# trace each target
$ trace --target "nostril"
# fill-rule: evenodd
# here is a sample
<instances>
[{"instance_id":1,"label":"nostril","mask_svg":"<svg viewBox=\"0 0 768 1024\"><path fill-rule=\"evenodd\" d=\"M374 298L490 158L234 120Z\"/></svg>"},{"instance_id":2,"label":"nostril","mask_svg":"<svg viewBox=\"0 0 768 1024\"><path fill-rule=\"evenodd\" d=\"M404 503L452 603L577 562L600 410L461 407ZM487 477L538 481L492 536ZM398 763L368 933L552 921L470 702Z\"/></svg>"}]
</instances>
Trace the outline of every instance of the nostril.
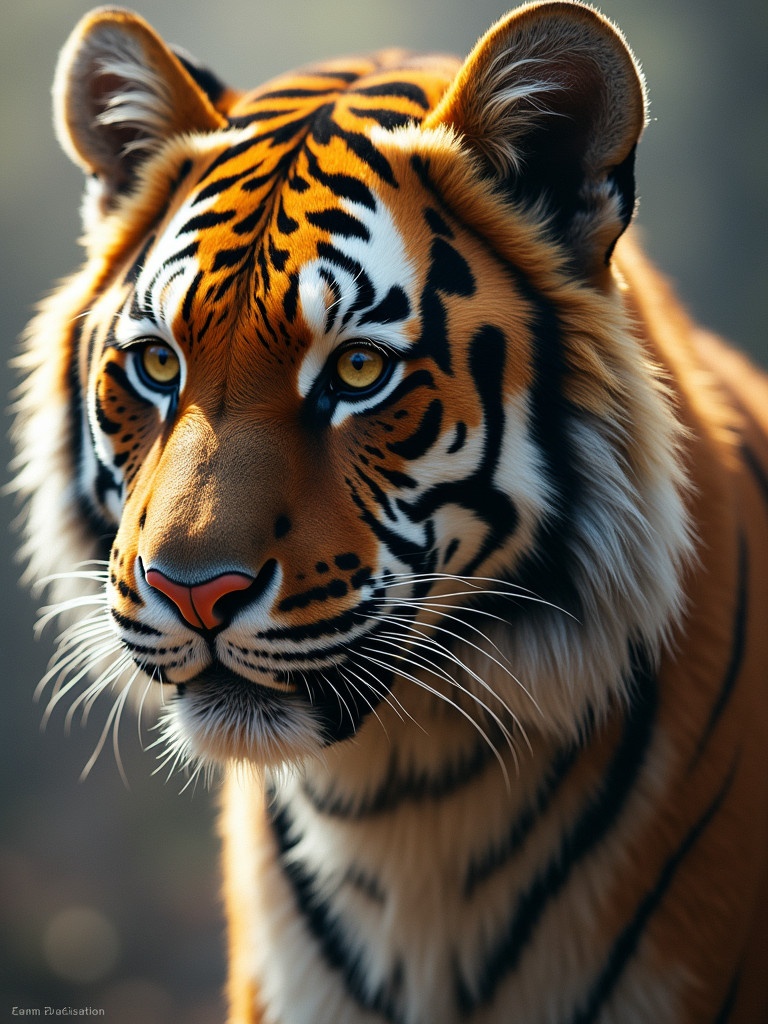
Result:
<instances>
[{"instance_id":1,"label":"nostril","mask_svg":"<svg viewBox=\"0 0 768 1024\"><path fill-rule=\"evenodd\" d=\"M221 603L227 598L249 589L254 581L252 576L241 573L226 573L189 588L192 605L197 616L205 628L213 629L224 624L228 616L222 614Z\"/></svg>"},{"instance_id":2,"label":"nostril","mask_svg":"<svg viewBox=\"0 0 768 1024\"><path fill-rule=\"evenodd\" d=\"M272 582L277 572L277 560L269 559L263 566L255 578L250 578L250 582L246 587L224 593L214 602L213 609L214 614L221 615L221 622L228 622L244 607L260 598Z\"/></svg>"}]
</instances>

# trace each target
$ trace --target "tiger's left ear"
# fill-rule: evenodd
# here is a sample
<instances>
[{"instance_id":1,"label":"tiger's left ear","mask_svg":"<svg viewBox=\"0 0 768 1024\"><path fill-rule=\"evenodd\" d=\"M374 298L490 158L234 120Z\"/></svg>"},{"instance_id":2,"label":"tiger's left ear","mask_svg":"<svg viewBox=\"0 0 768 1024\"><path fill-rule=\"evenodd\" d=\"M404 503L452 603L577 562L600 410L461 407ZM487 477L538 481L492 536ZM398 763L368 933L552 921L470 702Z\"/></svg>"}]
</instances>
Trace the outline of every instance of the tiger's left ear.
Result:
<instances>
[{"instance_id":1,"label":"tiger's left ear","mask_svg":"<svg viewBox=\"0 0 768 1024\"><path fill-rule=\"evenodd\" d=\"M569 249L577 271L590 278L598 278L609 262L614 245L631 220L635 208L634 173L635 147L647 118L642 75L623 37L609 22L591 8L570 2L543 2L523 7L502 18L478 43L437 108L430 114L423 127L451 126L479 158L482 171L511 199L537 209L547 218L549 229Z\"/></svg>"},{"instance_id":2,"label":"tiger's left ear","mask_svg":"<svg viewBox=\"0 0 768 1024\"><path fill-rule=\"evenodd\" d=\"M65 45L59 59L53 89L55 127L60 142L67 155L98 183L98 199L101 212L107 211L119 194L131 188L142 164L168 140L187 132L212 132L226 126L227 120L215 105L216 98L202 86L213 76L201 77L192 62L172 50L140 16L121 8L101 7L82 18Z\"/></svg>"}]
</instances>

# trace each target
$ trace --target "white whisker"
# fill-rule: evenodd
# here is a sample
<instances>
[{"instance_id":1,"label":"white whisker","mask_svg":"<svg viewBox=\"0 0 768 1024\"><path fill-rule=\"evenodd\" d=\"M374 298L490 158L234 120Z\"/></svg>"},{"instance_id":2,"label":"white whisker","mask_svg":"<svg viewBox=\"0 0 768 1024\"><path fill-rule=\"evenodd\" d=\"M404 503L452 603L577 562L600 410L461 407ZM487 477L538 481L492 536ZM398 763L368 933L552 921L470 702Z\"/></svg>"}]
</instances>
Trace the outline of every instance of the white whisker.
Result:
<instances>
[{"instance_id":1,"label":"white whisker","mask_svg":"<svg viewBox=\"0 0 768 1024\"><path fill-rule=\"evenodd\" d=\"M454 655L437 642L427 637L424 644L409 637L404 637L400 634L380 634L376 639L397 647L401 657L405 658L400 641L406 639L408 646L408 655L413 656L413 647L425 648L441 657L447 656L456 666L482 684L489 694L499 702L518 727L529 749L530 745L526 733L518 719L496 693ZM453 676L442 676L456 689L470 698L492 718L507 740L517 765L517 758L511 733L498 714L489 707L486 703L470 690L461 684ZM434 664L431 659L419 651L418 656L425 667L431 669Z\"/></svg>"},{"instance_id":2,"label":"white whisker","mask_svg":"<svg viewBox=\"0 0 768 1024\"><path fill-rule=\"evenodd\" d=\"M106 658L120 652L120 647L115 638L110 639L99 647L80 651L76 651L64 666L59 665L60 671L55 683L52 695L47 705L43 716L42 727L45 728L53 711L60 701L85 677L93 673L94 667ZM75 666L84 662L84 666L72 676L67 675ZM114 662L105 671L110 671ZM76 703L82 700L81 694ZM130 656L122 655L127 658Z\"/></svg>"},{"instance_id":3,"label":"white whisker","mask_svg":"<svg viewBox=\"0 0 768 1024\"><path fill-rule=\"evenodd\" d=\"M426 728L422 727L391 691L390 689L385 695L384 699L401 721L405 721L405 717L408 719L427 736ZM356 666L359 670L368 674L378 688L381 684L379 677L366 665L355 662ZM355 672L356 678L360 679L360 683L370 687L371 683L367 683ZM348 671L353 671L348 664L346 667Z\"/></svg>"},{"instance_id":4,"label":"white whisker","mask_svg":"<svg viewBox=\"0 0 768 1024\"><path fill-rule=\"evenodd\" d=\"M508 788L510 787L509 775L504 759L485 729L470 715L468 711L445 694L418 677L381 659L390 657L389 652L366 647L368 660L384 669L412 682L417 686L455 709L461 716L465 718L487 744L499 764ZM507 735L507 740L516 763L514 747ZM432 672L439 677L440 672Z\"/></svg>"},{"instance_id":5,"label":"white whisker","mask_svg":"<svg viewBox=\"0 0 768 1024\"><path fill-rule=\"evenodd\" d=\"M42 609L34 628L36 638L40 636L49 622L54 618L65 615L78 608L94 606L102 610L105 606L105 598L103 594L97 595L85 595L71 598L51 606L47 606Z\"/></svg>"},{"instance_id":6,"label":"white whisker","mask_svg":"<svg viewBox=\"0 0 768 1024\"><path fill-rule=\"evenodd\" d=\"M479 685L494 696L522 729L519 719L502 699L482 677L457 660L457 656L434 638L423 632L423 628L442 633L471 648L492 662L514 682L521 692L526 695L538 713L544 717L540 707L528 689L513 672L488 650L442 625L431 624L422 628L417 628L422 625L404 616L388 615L374 617L380 621L400 625L406 625L425 639L436 644L447 657L458 664L474 678ZM449 619L476 633L506 661L507 657L499 649L482 631L457 616L443 616L443 621Z\"/></svg>"}]
</instances>

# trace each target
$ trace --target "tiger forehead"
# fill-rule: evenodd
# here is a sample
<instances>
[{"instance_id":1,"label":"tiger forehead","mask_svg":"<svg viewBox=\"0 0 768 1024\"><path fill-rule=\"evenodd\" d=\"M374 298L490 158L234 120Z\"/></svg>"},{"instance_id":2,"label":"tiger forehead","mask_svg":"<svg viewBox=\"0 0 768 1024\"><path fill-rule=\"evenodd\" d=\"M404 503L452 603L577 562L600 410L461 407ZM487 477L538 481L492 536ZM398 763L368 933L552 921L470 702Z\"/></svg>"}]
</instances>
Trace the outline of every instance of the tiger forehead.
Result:
<instances>
[{"instance_id":1,"label":"tiger forehead","mask_svg":"<svg viewBox=\"0 0 768 1024\"><path fill-rule=\"evenodd\" d=\"M399 186L391 164L370 137L375 128L392 129L419 122L438 100L449 77L445 71L392 68L391 63L404 55L388 51L367 60L326 65L277 79L239 99L228 113L228 121L239 136L217 154L192 186L186 202L189 215L179 232L196 234L195 250L207 279L206 297L224 297L246 270L251 270L262 293L269 294L275 276L283 274L289 261L295 265L310 254L317 241L307 234L362 232L339 208L346 203L374 210L376 192ZM214 285L210 275L222 278Z\"/></svg>"},{"instance_id":2,"label":"tiger forehead","mask_svg":"<svg viewBox=\"0 0 768 1024\"><path fill-rule=\"evenodd\" d=\"M266 380L279 371L284 380L298 375L298 392L305 394L335 346L355 336L416 357L427 354L443 371L452 372L449 333L457 326L463 336L477 329L476 318L490 316L503 331L523 335L524 312L507 303L500 307L499 294L508 294L509 277L488 249L461 229L441 203L423 166L407 145L381 145L389 130L415 124L439 98L446 81L435 73L371 73L348 83L353 72L325 71L280 81L243 99L229 113L231 128L221 133L220 148L191 163L177 193L177 207L141 258L133 310L161 324L197 360L202 359L223 382L220 354L226 347L228 365L249 365L257 352ZM471 267L484 266L479 276Z\"/></svg>"}]
</instances>

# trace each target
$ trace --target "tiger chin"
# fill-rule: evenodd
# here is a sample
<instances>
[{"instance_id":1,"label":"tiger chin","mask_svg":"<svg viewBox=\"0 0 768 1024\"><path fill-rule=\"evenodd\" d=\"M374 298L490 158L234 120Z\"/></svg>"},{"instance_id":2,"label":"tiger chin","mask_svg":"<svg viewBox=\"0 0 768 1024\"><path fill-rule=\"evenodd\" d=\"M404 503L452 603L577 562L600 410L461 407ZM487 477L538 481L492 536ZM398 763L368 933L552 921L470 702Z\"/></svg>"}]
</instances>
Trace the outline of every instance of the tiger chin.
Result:
<instances>
[{"instance_id":1,"label":"tiger chin","mask_svg":"<svg viewBox=\"0 0 768 1024\"><path fill-rule=\"evenodd\" d=\"M473 1024L754 1022L768 1018L768 802L765 752L768 741L768 382L745 360L693 325L632 240L635 149L647 119L643 77L621 33L590 6L544 1L513 10L482 37L465 62L392 50L305 68L248 92L235 91L128 11L103 7L82 19L62 52L54 87L56 129L64 150L86 173L82 269L48 299L28 329L15 437L29 579L55 575L53 599L72 620L45 680L51 703L86 707L104 691L117 693L110 726L130 699L160 696L166 762L193 773L219 763L226 777L222 816L232 1024Z\"/></svg>"}]
</instances>

